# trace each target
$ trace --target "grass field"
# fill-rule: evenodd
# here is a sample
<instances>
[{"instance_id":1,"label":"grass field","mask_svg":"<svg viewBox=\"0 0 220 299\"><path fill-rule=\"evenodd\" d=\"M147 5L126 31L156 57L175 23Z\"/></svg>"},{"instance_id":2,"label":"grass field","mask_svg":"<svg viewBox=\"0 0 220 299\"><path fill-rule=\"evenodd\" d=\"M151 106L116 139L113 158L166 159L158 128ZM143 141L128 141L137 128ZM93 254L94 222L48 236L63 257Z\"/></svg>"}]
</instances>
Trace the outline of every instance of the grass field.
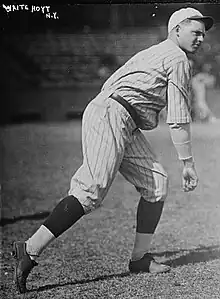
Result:
<instances>
[{"instance_id":1,"label":"grass field","mask_svg":"<svg viewBox=\"0 0 220 299\"><path fill-rule=\"evenodd\" d=\"M152 251L158 261L165 262L173 267L170 273L156 276L147 274L129 274L128 263L133 244L135 229L135 213L139 198L135 189L118 174L101 208L86 216L49 246L39 259L39 267L35 268L29 277L28 284L29 291L25 296L16 294L12 283L13 261L10 255L11 243L16 240L25 240L36 230L59 199L67 192L71 176L81 163L80 122L74 121L68 123L52 124L28 124L6 127L1 130L3 160L2 209L1 229L2 239L1 262L1 298L69 298L73 299L96 298L148 298L163 299L220 298L220 181L218 176L220 172L220 134L219 125L193 124L193 144L200 184L193 193L183 193L180 188L181 178L181 165L178 161L168 133L167 126L163 125L145 136L151 140L159 157L170 177L170 188L164 211L152 245Z\"/></svg>"}]
</instances>

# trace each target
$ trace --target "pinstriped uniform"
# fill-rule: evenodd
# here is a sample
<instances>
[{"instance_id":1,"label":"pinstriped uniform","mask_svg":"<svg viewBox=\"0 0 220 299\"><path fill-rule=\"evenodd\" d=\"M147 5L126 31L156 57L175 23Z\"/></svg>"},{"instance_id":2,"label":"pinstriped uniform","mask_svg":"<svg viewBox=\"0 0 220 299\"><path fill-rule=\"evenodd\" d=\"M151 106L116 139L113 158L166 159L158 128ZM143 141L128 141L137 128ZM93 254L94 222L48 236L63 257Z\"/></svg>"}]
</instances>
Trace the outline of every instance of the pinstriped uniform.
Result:
<instances>
[{"instance_id":1,"label":"pinstriped uniform","mask_svg":"<svg viewBox=\"0 0 220 299\"><path fill-rule=\"evenodd\" d=\"M78 198L87 214L99 206L106 195L118 170L130 182L135 186L137 190L147 201L154 202L166 199L168 182L167 175L161 164L157 161L157 157L148 141L140 130L151 130L158 125L159 113L166 105L167 109L167 123L187 123L191 121L189 108L190 104L189 98L190 66L187 57L183 51L169 39L138 53L120 68L105 82L100 93L89 103L84 112L82 123L82 137L83 159L82 165L72 177L70 186L69 195L73 195ZM138 128L131 116L124 107L110 97L113 92L121 96L136 110L138 117Z\"/></svg>"}]
</instances>

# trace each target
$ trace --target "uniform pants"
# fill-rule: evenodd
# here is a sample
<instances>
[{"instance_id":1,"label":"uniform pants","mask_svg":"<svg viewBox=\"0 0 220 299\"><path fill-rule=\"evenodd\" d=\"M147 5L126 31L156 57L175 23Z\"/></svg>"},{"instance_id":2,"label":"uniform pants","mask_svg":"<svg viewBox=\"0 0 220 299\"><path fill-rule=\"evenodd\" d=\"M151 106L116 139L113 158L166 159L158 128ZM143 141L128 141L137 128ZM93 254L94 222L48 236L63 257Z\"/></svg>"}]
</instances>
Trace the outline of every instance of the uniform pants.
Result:
<instances>
[{"instance_id":1,"label":"uniform pants","mask_svg":"<svg viewBox=\"0 0 220 299\"><path fill-rule=\"evenodd\" d=\"M83 161L82 165L76 172L71 179L69 194L75 196L84 208L85 214L89 213L100 206L108 191L118 171L132 184L144 199L150 202L164 201L167 195L168 182L167 175L161 164L159 163L151 146L143 134L136 126L133 120L127 110L117 102L109 98L99 95L89 103L84 112L82 122L82 139Z\"/></svg>"}]
</instances>

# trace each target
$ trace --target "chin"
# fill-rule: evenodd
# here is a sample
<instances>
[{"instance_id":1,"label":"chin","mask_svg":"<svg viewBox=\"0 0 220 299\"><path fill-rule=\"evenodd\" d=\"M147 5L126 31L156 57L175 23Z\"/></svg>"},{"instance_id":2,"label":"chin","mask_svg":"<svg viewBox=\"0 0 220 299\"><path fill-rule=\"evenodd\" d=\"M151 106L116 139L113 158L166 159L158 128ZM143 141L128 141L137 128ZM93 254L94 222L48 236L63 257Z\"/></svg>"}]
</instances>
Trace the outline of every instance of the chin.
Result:
<instances>
[{"instance_id":1,"label":"chin","mask_svg":"<svg viewBox=\"0 0 220 299\"><path fill-rule=\"evenodd\" d=\"M198 49L194 50L189 51L191 52L189 53L194 54L196 53Z\"/></svg>"},{"instance_id":2,"label":"chin","mask_svg":"<svg viewBox=\"0 0 220 299\"><path fill-rule=\"evenodd\" d=\"M192 48L182 48L184 47L180 48L187 54L194 54L197 50L198 49Z\"/></svg>"},{"instance_id":3,"label":"chin","mask_svg":"<svg viewBox=\"0 0 220 299\"><path fill-rule=\"evenodd\" d=\"M185 52L189 54L193 54L197 52L198 51L198 47L197 49L185 49Z\"/></svg>"}]
</instances>

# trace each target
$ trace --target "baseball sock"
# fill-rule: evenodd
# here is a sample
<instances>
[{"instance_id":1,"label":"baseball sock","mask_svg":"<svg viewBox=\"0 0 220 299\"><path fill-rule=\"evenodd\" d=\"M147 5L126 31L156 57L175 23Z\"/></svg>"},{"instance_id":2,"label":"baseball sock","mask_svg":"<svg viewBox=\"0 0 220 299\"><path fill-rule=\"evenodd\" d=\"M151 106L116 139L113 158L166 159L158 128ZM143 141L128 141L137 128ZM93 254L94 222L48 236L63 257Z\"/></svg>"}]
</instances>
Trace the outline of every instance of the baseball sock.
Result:
<instances>
[{"instance_id":1,"label":"baseball sock","mask_svg":"<svg viewBox=\"0 0 220 299\"><path fill-rule=\"evenodd\" d=\"M152 238L161 216L164 204L164 202L160 201L153 203L146 201L142 196L141 198L138 205L137 212L137 224L136 233L133 251L132 253L131 260L133 261L141 259L144 255L149 249L151 244Z\"/></svg>"},{"instance_id":2,"label":"baseball sock","mask_svg":"<svg viewBox=\"0 0 220 299\"><path fill-rule=\"evenodd\" d=\"M78 199L73 196L67 196L59 202L52 212L46 220L35 233L33 236L26 241L26 248L27 252L33 259L41 254L44 249L56 238L69 228L82 217L85 213L83 208Z\"/></svg>"}]
</instances>

